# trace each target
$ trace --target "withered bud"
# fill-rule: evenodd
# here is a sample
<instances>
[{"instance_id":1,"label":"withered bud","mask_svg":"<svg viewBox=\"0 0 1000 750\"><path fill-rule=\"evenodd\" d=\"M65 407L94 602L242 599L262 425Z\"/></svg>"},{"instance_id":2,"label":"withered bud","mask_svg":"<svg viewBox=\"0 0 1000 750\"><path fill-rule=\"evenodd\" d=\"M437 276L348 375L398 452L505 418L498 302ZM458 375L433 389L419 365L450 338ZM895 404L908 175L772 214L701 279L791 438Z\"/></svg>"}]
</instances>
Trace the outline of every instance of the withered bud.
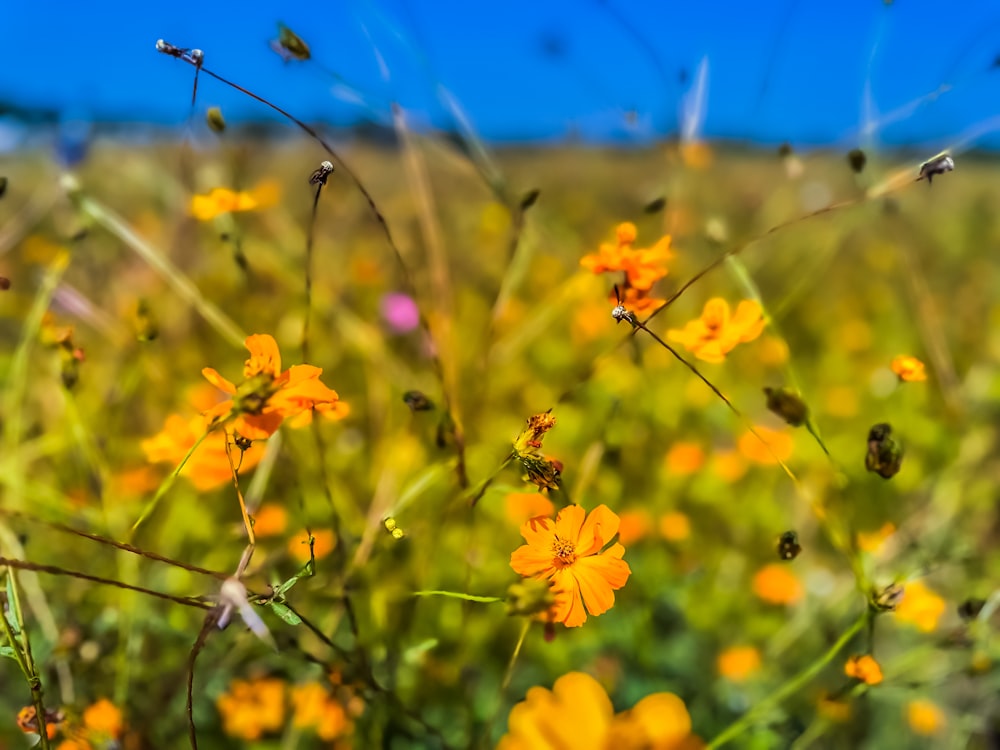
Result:
<instances>
[{"instance_id":1,"label":"withered bud","mask_svg":"<svg viewBox=\"0 0 1000 750\"><path fill-rule=\"evenodd\" d=\"M855 174L860 174L865 168L867 161L867 157L864 151L859 148L856 148L847 153L847 159L848 163Z\"/></svg>"},{"instance_id":2,"label":"withered bud","mask_svg":"<svg viewBox=\"0 0 1000 750\"><path fill-rule=\"evenodd\" d=\"M865 458L865 466L868 471L876 473L884 479L888 479L896 475L900 470L904 452L901 444L891 436L892 428L888 423L880 423L873 426L869 431L867 443L867 452Z\"/></svg>"},{"instance_id":3,"label":"withered bud","mask_svg":"<svg viewBox=\"0 0 1000 750\"><path fill-rule=\"evenodd\" d=\"M779 147L778 151L778 155L782 158L787 158L793 154L793 150L791 144L787 142L783 142Z\"/></svg>"},{"instance_id":4,"label":"withered bud","mask_svg":"<svg viewBox=\"0 0 1000 750\"><path fill-rule=\"evenodd\" d=\"M234 432L234 442L237 448L242 452L248 451L252 445L252 440Z\"/></svg>"},{"instance_id":5,"label":"withered bud","mask_svg":"<svg viewBox=\"0 0 1000 750\"><path fill-rule=\"evenodd\" d=\"M531 616L547 611L555 604L556 599L550 580L528 578L511 585L508 589L505 603L507 614L511 616Z\"/></svg>"},{"instance_id":6,"label":"withered bud","mask_svg":"<svg viewBox=\"0 0 1000 750\"><path fill-rule=\"evenodd\" d=\"M940 175L954 170L955 166L953 158L946 152L936 156L920 165L918 180L926 178L931 185L933 176Z\"/></svg>"},{"instance_id":7,"label":"withered bud","mask_svg":"<svg viewBox=\"0 0 1000 750\"><path fill-rule=\"evenodd\" d=\"M217 107L210 107L206 113L206 121L210 129L214 132L220 134L224 132L226 128L226 123L220 108L216 106Z\"/></svg>"},{"instance_id":8,"label":"withered bud","mask_svg":"<svg viewBox=\"0 0 1000 750\"><path fill-rule=\"evenodd\" d=\"M313 185L320 184L326 186L329 175L335 170L333 164L329 161L322 161L319 168L312 172L309 179L309 184Z\"/></svg>"},{"instance_id":9,"label":"withered bud","mask_svg":"<svg viewBox=\"0 0 1000 750\"><path fill-rule=\"evenodd\" d=\"M303 61L310 59L311 53L309 46L294 32L290 28L279 22L278 24L279 36L277 40L272 44L272 49L287 62L292 59Z\"/></svg>"},{"instance_id":10,"label":"withered bud","mask_svg":"<svg viewBox=\"0 0 1000 750\"><path fill-rule=\"evenodd\" d=\"M778 541L777 550L779 558L786 561L795 559L801 553L802 548L798 541L797 532L790 530L781 534Z\"/></svg>"},{"instance_id":11,"label":"withered bud","mask_svg":"<svg viewBox=\"0 0 1000 750\"><path fill-rule=\"evenodd\" d=\"M655 214L660 212L666 207L667 201L666 197L660 196L648 202L643 208L643 212L647 214Z\"/></svg>"},{"instance_id":12,"label":"withered bud","mask_svg":"<svg viewBox=\"0 0 1000 750\"><path fill-rule=\"evenodd\" d=\"M10 289L11 283L10 279L6 277L0 276L0 291L6 291Z\"/></svg>"},{"instance_id":13,"label":"withered bud","mask_svg":"<svg viewBox=\"0 0 1000 750\"><path fill-rule=\"evenodd\" d=\"M898 583L893 583L880 590L873 590L870 600L871 606L876 610L882 612L891 611L895 611L905 594L905 590L904 586Z\"/></svg>"},{"instance_id":14,"label":"withered bud","mask_svg":"<svg viewBox=\"0 0 1000 750\"><path fill-rule=\"evenodd\" d=\"M957 611L963 621L968 622L977 618L985 605L985 600L978 598L969 598L964 601L958 606Z\"/></svg>"},{"instance_id":15,"label":"withered bud","mask_svg":"<svg viewBox=\"0 0 1000 750\"><path fill-rule=\"evenodd\" d=\"M525 471L524 480L536 485L541 490L550 489L548 490L558 489L561 485L561 474L563 466L560 461L545 458L536 454L524 454L518 456Z\"/></svg>"},{"instance_id":16,"label":"withered bud","mask_svg":"<svg viewBox=\"0 0 1000 750\"><path fill-rule=\"evenodd\" d=\"M4 197L8 184L8 178L5 176L0 176L0 198Z\"/></svg>"},{"instance_id":17,"label":"withered bud","mask_svg":"<svg viewBox=\"0 0 1000 750\"><path fill-rule=\"evenodd\" d=\"M523 211L531 207L536 203L540 193L539 188L530 190L522 196L520 203L520 209Z\"/></svg>"},{"instance_id":18,"label":"withered bud","mask_svg":"<svg viewBox=\"0 0 1000 750\"><path fill-rule=\"evenodd\" d=\"M435 404L421 391L413 390L403 393L403 401L413 412L434 410Z\"/></svg>"},{"instance_id":19,"label":"withered bud","mask_svg":"<svg viewBox=\"0 0 1000 750\"><path fill-rule=\"evenodd\" d=\"M137 339L141 342L149 342L155 340L158 336L159 332L157 323L152 313L146 300L140 299L137 304L135 317L133 322Z\"/></svg>"},{"instance_id":20,"label":"withered bud","mask_svg":"<svg viewBox=\"0 0 1000 750\"><path fill-rule=\"evenodd\" d=\"M809 408L800 395L792 389L786 387L775 389L765 387L763 391L766 397L767 408L790 425L797 427L805 423L809 417Z\"/></svg>"}]
</instances>

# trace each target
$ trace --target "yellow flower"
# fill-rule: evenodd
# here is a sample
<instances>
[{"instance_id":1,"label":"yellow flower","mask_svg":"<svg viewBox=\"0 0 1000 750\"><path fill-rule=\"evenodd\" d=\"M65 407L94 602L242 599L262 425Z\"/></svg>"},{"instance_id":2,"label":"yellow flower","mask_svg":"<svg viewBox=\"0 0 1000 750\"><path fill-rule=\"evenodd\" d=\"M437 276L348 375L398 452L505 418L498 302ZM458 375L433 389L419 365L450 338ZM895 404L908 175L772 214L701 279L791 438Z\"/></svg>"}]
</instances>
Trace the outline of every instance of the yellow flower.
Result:
<instances>
[{"instance_id":1,"label":"yellow flower","mask_svg":"<svg viewBox=\"0 0 1000 750\"><path fill-rule=\"evenodd\" d=\"M937 626L938 621L947 608L944 599L928 588L919 580L906 584L904 596L895 611L895 616L898 620L912 624L919 630L923 632L932 632Z\"/></svg>"},{"instance_id":2,"label":"yellow flower","mask_svg":"<svg viewBox=\"0 0 1000 750\"><path fill-rule=\"evenodd\" d=\"M918 699L909 702L906 707L906 715L909 726L915 733L927 736L937 734L943 730L946 724L945 715L938 706L928 700Z\"/></svg>"},{"instance_id":3,"label":"yellow flower","mask_svg":"<svg viewBox=\"0 0 1000 750\"><path fill-rule=\"evenodd\" d=\"M618 536L619 543L626 545L639 541L647 536L652 525L649 513L642 509L628 510L621 513Z\"/></svg>"},{"instance_id":4,"label":"yellow flower","mask_svg":"<svg viewBox=\"0 0 1000 750\"><path fill-rule=\"evenodd\" d=\"M678 441L672 445L666 456L666 465L669 472L676 475L685 475L695 473L705 462L705 453L701 445L695 442Z\"/></svg>"},{"instance_id":5,"label":"yellow flower","mask_svg":"<svg viewBox=\"0 0 1000 750\"><path fill-rule=\"evenodd\" d=\"M551 580L557 597L556 605L550 614L551 621L561 622L568 627L580 626L587 620L587 612L595 616L604 613L614 605L614 591L623 587L631 573L629 566L623 561L624 547L617 543L602 551L605 546L618 532L620 518L604 505L597 506L589 515L579 505L571 505L561 510L554 521L547 518L533 518L521 526L521 533L527 542L511 554L510 565L521 576Z\"/></svg>"},{"instance_id":6,"label":"yellow flower","mask_svg":"<svg viewBox=\"0 0 1000 750\"><path fill-rule=\"evenodd\" d=\"M590 675L573 671L556 680L551 691L541 687L530 687L525 699L512 708L508 721L508 732L501 739L496 750L639 750L644 747L659 750L677 750L696 747L697 739L691 735L691 721L683 701L671 693L657 693L645 697L630 710L614 715L612 704L603 687Z\"/></svg>"},{"instance_id":7,"label":"yellow flower","mask_svg":"<svg viewBox=\"0 0 1000 750\"><path fill-rule=\"evenodd\" d=\"M845 664L844 672L847 676L856 679L869 685L877 685L883 681L883 676L881 668L877 661L871 655L865 655L859 656L851 656Z\"/></svg>"},{"instance_id":8,"label":"yellow flower","mask_svg":"<svg viewBox=\"0 0 1000 750\"><path fill-rule=\"evenodd\" d=\"M729 648L719 654L717 658L717 669L720 675L733 682L739 683L745 681L760 669L761 661L760 652L754 646L739 646Z\"/></svg>"},{"instance_id":9,"label":"yellow flower","mask_svg":"<svg viewBox=\"0 0 1000 750\"><path fill-rule=\"evenodd\" d=\"M915 357L906 355L898 355L892 360L891 367L892 371L898 376L901 381L910 382L915 382L926 381L927 377L924 363Z\"/></svg>"},{"instance_id":10,"label":"yellow flower","mask_svg":"<svg viewBox=\"0 0 1000 750\"><path fill-rule=\"evenodd\" d=\"M286 418L295 418L291 423L294 428L308 423L314 410L331 419L342 419L349 413L348 405L340 400L338 394L320 381L321 368L303 364L281 371L281 357L275 340L268 334L254 334L247 338L245 344L251 355L245 362L242 382L237 386L224 378L214 368L204 368L201 373L208 381L233 398L218 405L205 413L214 423L228 422L239 435L250 440L265 439L275 432Z\"/></svg>"},{"instance_id":11,"label":"yellow flower","mask_svg":"<svg viewBox=\"0 0 1000 750\"><path fill-rule=\"evenodd\" d=\"M219 696L216 702L217 708L222 717L224 730L228 735L247 740L258 740L263 734L281 729L285 718L285 684L281 680L272 678L260 678L252 680L233 680L228 691Z\"/></svg>"},{"instance_id":12,"label":"yellow flower","mask_svg":"<svg viewBox=\"0 0 1000 750\"><path fill-rule=\"evenodd\" d=\"M721 298L714 298L706 302L701 317L691 321L682 329L672 329L668 331L668 339L681 344L699 359L713 363L722 363L725 359L725 355L739 344L752 341L760 335L765 325L762 309L756 301L750 300L741 301L731 316L728 301Z\"/></svg>"},{"instance_id":13,"label":"yellow flower","mask_svg":"<svg viewBox=\"0 0 1000 750\"><path fill-rule=\"evenodd\" d=\"M581 260L581 266L596 274L621 271L626 273L626 286L640 292L648 292L654 283L668 274L665 264L672 255L670 251L670 236L664 236L648 249L638 249L633 247L637 234L636 226L628 221L616 227L616 240L614 244L602 242L598 252L584 256Z\"/></svg>"},{"instance_id":14,"label":"yellow flower","mask_svg":"<svg viewBox=\"0 0 1000 750\"><path fill-rule=\"evenodd\" d=\"M772 563L761 568L754 576L752 585L754 593L765 602L780 605L790 605L800 601L804 594L803 585L787 565Z\"/></svg>"},{"instance_id":15,"label":"yellow flower","mask_svg":"<svg viewBox=\"0 0 1000 750\"><path fill-rule=\"evenodd\" d=\"M255 210L258 206L257 200L248 192L244 191L237 192L227 188L215 188L207 194L197 194L192 196L190 204L190 212L198 221L209 221L224 213Z\"/></svg>"},{"instance_id":16,"label":"yellow flower","mask_svg":"<svg viewBox=\"0 0 1000 750\"><path fill-rule=\"evenodd\" d=\"M141 447L149 461L153 463L165 462L174 466L178 465L192 447L210 428L209 420L200 415L188 420L174 413L168 417L160 433L141 442ZM232 482L232 472L226 451L227 435L221 431L213 431L208 434L190 457L182 470L180 475L187 477L199 491L207 491ZM240 451L231 446L233 461L243 472L252 468L263 458L264 448L257 445L252 445L243 454L240 461Z\"/></svg>"},{"instance_id":17,"label":"yellow flower","mask_svg":"<svg viewBox=\"0 0 1000 750\"><path fill-rule=\"evenodd\" d=\"M287 526L287 512L281 505L269 504L260 508L253 515L255 537L262 537L277 536L283 534Z\"/></svg>"},{"instance_id":18,"label":"yellow flower","mask_svg":"<svg viewBox=\"0 0 1000 750\"><path fill-rule=\"evenodd\" d=\"M818 700L817 706L818 712L821 716L829 721L839 723L843 723L849 720L851 716L851 708L850 703L830 696L826 693L822 693Z\"/></svg>"}]
</instances>

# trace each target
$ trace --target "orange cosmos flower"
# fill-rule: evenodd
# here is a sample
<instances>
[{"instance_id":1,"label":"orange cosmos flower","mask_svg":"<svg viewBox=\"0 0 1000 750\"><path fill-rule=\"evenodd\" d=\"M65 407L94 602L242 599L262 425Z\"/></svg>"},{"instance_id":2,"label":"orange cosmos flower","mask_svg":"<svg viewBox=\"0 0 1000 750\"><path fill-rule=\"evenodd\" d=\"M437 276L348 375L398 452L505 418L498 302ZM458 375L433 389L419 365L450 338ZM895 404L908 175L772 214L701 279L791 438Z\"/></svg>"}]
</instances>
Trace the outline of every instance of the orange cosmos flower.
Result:
<instances>
[{"instance_id":1,"label":"orange cosmos flower","mask_svg":"<svg viewBox=\"0 0 1000 750\"><path fill-rule=\"evenodd\" d=\"M898 376L901 381L910 382L917 382L926 381L927 377L924 363L915 357L906 355L898 355L892 360L891 367L892 371Z\"/></svg>"},{"instance_id":2,"label":"orange cosmos flower","mask_svg":"<svg viewBox=\"0 0 1000 750\"><path fill-rule=\"evenodd\" d=\"M98 736L115 739L121 736L124 725L122 711L107 699L100 699L83 711L83 722L87 729Z\"/></svg>"},{"instance_id":3,"label":"orange cosmos flower","mask_svg":"<svg viewBox=\"0 0 1000 750\"><path fill-rule=\"evenodd\" d=\"M623 561L624 547L617 543L602 552L602 548L617 534L620 520L606 505L597 506L589 515L579 505L571 505L561 510L554 521L547 518L533 518L522 525L521 532L527 543L511 553L511 568L523 576L552 581L557 597L556 605L550 613L551 620L572 628L581 625L587 620L587 612L596 617L614 606L614 591L623 587L631 573L629 566Z\"/></svg>"},{"instance_id":4,"label":"orange cosmos flower","mask_svg":"<svg viewBox=\"0 0 1000 750\"><path fill-rule=\"evenodd\" d=\"M614 289L609 295L609 300L615 304L620 304L636 315L644 317L654 312L665 304L665 300L649 296L649 290L641 290L627 284L622 292L620 289L616 298Z\"/></svg>"},{"instance_id":5,"label":"orange cosmos flower","mask_svg":"<svg viewBox=\"0 0 1000 750\"><path fill-rule=\"evenodd\" d=\"M883 676L881 668L877 661L871 655L853 656L849 658L845 665L844 671L847 676L856 679L869 685L875 685L883 682Z\"/></svg>"},{"instance_id":6,"label":"orange cosmos flower","mask_svg":"<svg viewBox=\"0 0 1000 750\"><path fill-rule=\"evenodd\" d=\"M790 605L799 601L804 596L804 590L802 584L786 565L772 563L763 567L755 574L752 585L754 593L765 602L780 605Z\"/></svg>"},{"instance_id":7,"label":"orange cosmos flower","mask_svg":"<svg viewBox=\"0 0 1000 750\"><path fill-rule=\"evenodd\" d=\"M180 474L190 480L198 491L207 491L232 482L232 472L226 450L227 435L221 431L212 431L206 436L211 427L210 420L200 414L190 420L174 413L168 417L161 432L141 442L141 446L148 460L153 463L164 462L175 466L179 464L199 439L205 436L201 443L187 461ZM264 450L261 446L251 445L242 455L241 461L239 449L231 448L234 462L243 472L257 465L263 456Z\"/></svg>"},{"instance_id":8,"label":"orange cosmos flower","mask_svg":"<svg viewBox=\"0 0 1000 750\"><path fill-rule=\"evenodd\" d=\"M217 698L216 706L223 719L224 730L228 735L246 740L257 740L265 733L280 730L284 724L285 716L285 683L278 679L270 678L261 678L252 680L233 680L228 691Z\"/></svg>"},{"instance_id":9,"label":"orange cosmos flower","mask_svg":"<svg viewBox=\"0 0 1000 750\"><path fill-rule=\"evenodd\" d=\"M226 188L215 188L207 194L197 194L192 196L190 204L190 212L198 221L208 221L224 213L255 210L259 204L252 194L246 191L236 191Z\"/></svg>"},{"instance_id":10,"label":"orange cosmos flower","mask_svg":"<svg viewBox=\"0 0 1000 750\"><path fill-rule=\"evenodd\" d=\"M309 728L313 729L319 738L328 742L345 733L349 728L349 723L343 706L332 697L324 686L317 682L312 682L291 687L291 700L293 708L292 725L300 729Z\"/></svg>"},{"instance_id":11,"label":"orange cosmos flower","mask_svg":"<svg viewBox=\"0 0 1000 750\"><path fill-rule=\"evenodd\" d=\"M775 430L755 424L754 430L757 434L755 435L748 430L738 439L738 447L741 454L752 461L766 465L773 465L777 463L776 458L786 462L792 455L794 440L789 430Z\"/></svg>"},{"instance_id":12,"label":"orange cosmos flower","mask_svg":"<svg viewBox=\"0 0 1000 750\"><path fill-rule=\"evenodd\" d=\"M725 359L725 355L739 344L749 342L759 337L765 325L762 308L755 300L741 300L732 316L727 300L720 298L714 298L705 303L701 317L689 322L684 329L670 329L667 336L670 340L681 344L699 359L713 363L722 363Z\"/></svg>"},{"instance_id":13,"label":"orange cosmos flower","mask_svg":"<svg viewBox=\"0 0 1000 750\"><path fill-rule=\"evenodd\" d=\"M732 682L739 683L743 682L759 670L761 663L760 653L754 646L738 646L728 648L719 654L717 658L717 669L719 674Z\"/></svg>"},{"instance_id":14,"label":"orange cosmos flower","mask_svg":"<svg viewBox=\"0 0 1000 750\"><path fill-rule=\"evenodd\" d=\"M309 365L296 365L282 372L280 353L274 338L266 334L254 334L247 338L245 344L251 355L244 363L244 380L237 386L224 378L214 368L204 368L201 373L211 383L234 398L215 406L206 413L213 423L232 420L232 428L241 436L250 440L265 439L274 433L286 418L296 417L291 426L300 426L309 423L313 410L331 419L341 419L348 414L348 405L339 400L339 395L319 380L323 369Z\"/></svg>"},{"instance_id":15,"label":"orange cosmos flower","mask_svg":"<svg viewBox=\"0 0 1000 750\"><path fill-rule=\"evenodd\" d=\"M602 243L597 253L590 254L581 259L581 265L595 274L622 271L626 274L627 286L646 293L657 280L667 275L668 271L664 264L672 255L670 251L670 236L664 236L649 248L644 249L632 247L638 234L635 225L627 221L616 228L616 243Z\"/></svg>"},{"instance_id":16,"label":"orange cosmos flower","mask_svg":"<svg viewBox=\"0 0 1000 750\"><path fill-rule=\"evenodd\" d=\"M584 673L572 672L557 678L551 690L535 686L528 690L525 700L514 706L508 718L508 731L497 746L498 750L560 750L564 748L587 750L655 748L659 750L680 750L701 747L700 740L691 734L690 717L682 700L671 693L656 693L645 697L632 708L616 715L607 693L596 679Z\"/></svg>"}]
</instances>

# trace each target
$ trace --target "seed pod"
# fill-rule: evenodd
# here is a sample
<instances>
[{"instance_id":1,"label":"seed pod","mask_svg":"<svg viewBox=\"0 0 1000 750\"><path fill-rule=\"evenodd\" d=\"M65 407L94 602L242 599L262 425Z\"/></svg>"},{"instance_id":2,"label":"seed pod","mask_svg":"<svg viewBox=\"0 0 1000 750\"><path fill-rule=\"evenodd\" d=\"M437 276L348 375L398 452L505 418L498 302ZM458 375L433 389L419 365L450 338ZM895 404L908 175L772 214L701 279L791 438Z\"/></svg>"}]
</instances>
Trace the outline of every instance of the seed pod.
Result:
<instances>
[{"instance_id":1,"label":"seed pod","mask_svg":"<svg viewBox=\"0 0 1000 750\"><path fill-rule=\"evenodd\" d=\"M797 532L790 530L781 534L778 541L777 550L779 558L786 561L795 559L801 553L802 548L798 541Z\"/></svg>"},{"instance_id":2,"label":"seed pod","mask_svg":"<svg viewBox=\"0 0 1000 750\"><path fill-rule=\"evenodd\" d=\"M780 417L787 423L795 427L801 426L809 419L809 407L794 390L787 388L774 389L766 387L762 390L766 396L766 405L769 410Z\"/></svg>"},{"instance_id":3,"label":"seed pod","mask_svg":"<svg viewBox=\"0 0 1000 750\"><path fill-rule=\"evenodd\" d=\"M855 174L860 174L866 166L867 158L866 154L860 148L855 148L850 151L847 156L848 163Z\"/></svg>"},{"instance_id":4,"label":"seed pod","mask_svg":"<svg viewBox=\"0 0 1000 750\"><path fill-rule=\"evenodd\" d=\"M206 113L206 120L209 127L213 132L220 134L224 132L226 128L226 123L219 107L210 107Z\"/></svg>"},{"instance_id":5,"label":"seed pod","mask_svg":"<svg viewBox=\"0 0 1000 750\"><path fill-rule=\"evenodd\" d=\"M865 466L868 471L876 473L884 479L888 479L896 475L900 470L904 452L901 444L891 437L892 429L888 423L880 423L873 426L869 431L867 443L867 453L865 459Z\"/></svg>"}]
</instances>

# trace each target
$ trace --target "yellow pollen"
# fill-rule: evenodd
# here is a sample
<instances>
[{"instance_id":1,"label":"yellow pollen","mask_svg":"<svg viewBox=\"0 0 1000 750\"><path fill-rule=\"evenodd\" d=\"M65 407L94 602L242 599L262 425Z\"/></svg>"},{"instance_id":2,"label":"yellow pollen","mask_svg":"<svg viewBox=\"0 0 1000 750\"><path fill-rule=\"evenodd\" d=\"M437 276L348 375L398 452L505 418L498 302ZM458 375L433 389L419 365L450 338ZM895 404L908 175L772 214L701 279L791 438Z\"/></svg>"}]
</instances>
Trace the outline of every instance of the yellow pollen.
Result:
<instances>
[{"instance_id":1,"label":"yellow pollen","mask_svg":"<svg viewBox=\"0 0 1000 750\"><path fill-rule=\"evenodd\" d=\"M571 542L561 539L557 536L553 540L552 549L554 555L566 564L572 563L575 559L575 545Z\"/></svg>"}]
</instances>

